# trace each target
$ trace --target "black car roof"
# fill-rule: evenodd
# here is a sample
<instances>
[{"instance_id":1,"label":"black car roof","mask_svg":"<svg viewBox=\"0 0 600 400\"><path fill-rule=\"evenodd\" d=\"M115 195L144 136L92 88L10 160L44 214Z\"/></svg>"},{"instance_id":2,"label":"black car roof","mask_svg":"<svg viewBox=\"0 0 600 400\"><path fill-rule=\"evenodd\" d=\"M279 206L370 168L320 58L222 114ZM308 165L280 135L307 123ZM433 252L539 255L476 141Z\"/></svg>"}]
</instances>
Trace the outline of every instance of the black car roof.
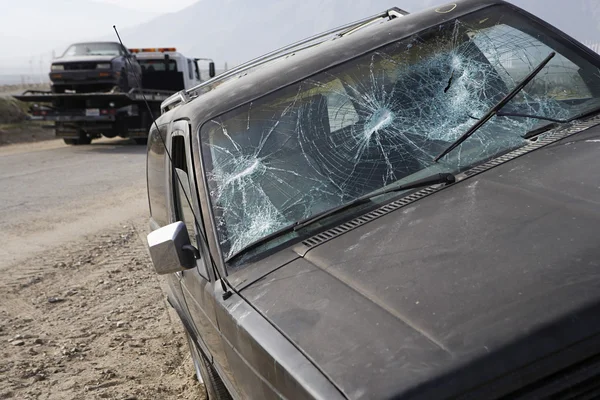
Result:
<instances>
[{"instance_id":1,"label":"black car roof","mask_svg":"<svg viewBox=\"0 0 600 400\"><path fill-rule=\"evenodd\" d=\"M441 6L434 7L420 12L393 19L366 30L359 30L353 34L325 42L306 50L295 53L264 65L254 71L241 73L239 77L230 79L186 104L173 109L174 114L168 113L166 119L184 117L191 118L195 124L200 124L225 112L322 71L419 32L428 28L469 13L494 5L509 5L517 10L524 12L517 7L502 0L463 0Z\"/></svg>"},{"instance_id":2,"label":"black car roof","mask_svg":"<svg viewBox=\"0 0 600 400\"><path fill-rule=\"evenodd\" d=\"M84 42L79 42L73 43L68 46L69 47L76 45L91 44L113 44L120 45L120 43L119 42L107 41L88 41Z\"/></svg>"}]
</instances>

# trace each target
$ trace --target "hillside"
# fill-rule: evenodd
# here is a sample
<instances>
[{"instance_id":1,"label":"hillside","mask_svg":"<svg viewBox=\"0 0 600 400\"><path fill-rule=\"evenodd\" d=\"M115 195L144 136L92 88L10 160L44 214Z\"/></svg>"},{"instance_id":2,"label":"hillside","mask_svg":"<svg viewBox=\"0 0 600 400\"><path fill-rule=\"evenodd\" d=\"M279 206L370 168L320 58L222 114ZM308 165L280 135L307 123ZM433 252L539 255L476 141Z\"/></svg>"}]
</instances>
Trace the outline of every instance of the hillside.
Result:
<instances>
[{"instance_id":1,"label":"hillside","mask_svg":"<svg viewBox=\"0 0 600 400\"><path fill-rule=\"evenodd\" d=\"M213 57L221 66L224 61L231 66L308 36L378 12L390 7L395 6L414 12L444 2L437 0L367 0L351 4L344 0L306 0L302 2L287 0L257 0L250 2L243 0L223 0L217 3L206 0L202 0L179 12L162 16L135 28L122 31L127 46L175 46L186 53L200 57ZM514 3L547 20L582 41L600 41L600 3L595 0L572 0L566 8L564 0L513 0Z\"/></svg>"},{"instance_id":2,"label":"hillside","mask_svg":"<svg viewBox=\"0 0 600 400\"><path fill-rule=\"evenodd\" d=\"M180 11L156 17L151 13L141 13L125 8L92 0L23 0L4 9L0 16L0 75L13 74L18 78L22 74L45 77L53 49L59 55L68 44L64 37L70 42L90 39L116 40L111 25L116 24L120 30L125 43L129 47L175 46L188 55L213 58L221 69L226 61L230 67L302 38L376 13L395 5L412 12L445 2L438 0L366 0L352 4L344 0L305 0L301 2L289 0L222 0L218 2L202 0ZM516 4L552 23L583 42L600 42L600 2L596 0L571 0L566 7L564 0L511 0Z\"/></svg>"},{"instance_id":3,"label":"hillside","mask_svg":"<svg viewBox=\"0 0 600 400\"><path fill-rule=\"evenodd\" d=\"M223 0L217 3L205 0L201 0L195 4L179 12L159 17L134 29L123 31L123 37L128 46L175 46L188 54L200 57L212 57L221 65L226 61L231 66L308 36L376 13L401 3L411 6L418 4L429 5L434 4L434 0L412 0L408 1L388 0L368 0L354 3L351 7L346 0L306 0L299 2L288 0L257 0L250 2L243 0Z\"/></svg>"}]
</instances>

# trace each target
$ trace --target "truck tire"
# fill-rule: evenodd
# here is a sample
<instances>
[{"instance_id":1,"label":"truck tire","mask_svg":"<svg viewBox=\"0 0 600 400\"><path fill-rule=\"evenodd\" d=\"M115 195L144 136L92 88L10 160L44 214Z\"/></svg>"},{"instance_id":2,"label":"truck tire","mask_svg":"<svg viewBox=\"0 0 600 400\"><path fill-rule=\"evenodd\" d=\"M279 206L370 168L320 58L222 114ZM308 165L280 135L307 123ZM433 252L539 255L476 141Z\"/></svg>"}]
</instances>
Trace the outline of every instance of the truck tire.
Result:
<instances>
[{"instance_id":1,"label":"truck tire","mask_svg":"<svg viewBox=\"0 0 600 400\"><path fill-rule=\"evenodd\" d=\"M83 131L79 133L79 138L75 139L76 138L64 138L63 140L65 144L70 145L87 145L91 143L92 139L84 132Z\"/></svg>"},{"instance_id":2,"label":"truck tire","mask_svg":"<svg viewBox=\"0 0 600 400\"><path fill-rule=\"evenodd\" d=\"M92 138L86 135L82 135L78 140L77 138L77 144L84 145L88 145L92 142Z\"/></svg>"},{"instance_id":3,"label":"truck tire","mask_svg":"<svg viewBox=\"0 0 600 400\"><path fill-rule=\"evenodd\" d=\"M200 378L204 383L204 393L208 400L233 400L218 374L193 341L186 330L186 335L190 349L191 356L196 372L197 377L200 382Z\"/></svg>"},{"instance_id":4,"label":"truck tire","mask_svg":"<svg viewBox=\"0 0 600 400\"><path fill-rule=\"evenodd\" d=\"M51 92L54 93L60 94L65 92L65 88L64 86L56 85L52 85L51 88Z\"/></svg>"}]
</instances>

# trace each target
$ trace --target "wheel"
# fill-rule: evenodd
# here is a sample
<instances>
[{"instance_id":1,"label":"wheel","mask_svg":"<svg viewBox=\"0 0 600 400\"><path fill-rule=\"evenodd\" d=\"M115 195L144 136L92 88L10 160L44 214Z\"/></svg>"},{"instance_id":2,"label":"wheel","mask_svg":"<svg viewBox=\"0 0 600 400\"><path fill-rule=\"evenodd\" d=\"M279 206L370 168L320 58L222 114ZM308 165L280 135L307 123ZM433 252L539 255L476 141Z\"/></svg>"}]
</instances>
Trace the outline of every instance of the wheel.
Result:
<instances>
[{"instance_id":1,"label":"wheel","mask_svg":"<svg viewBox=\"0 0 600 400\"><path fill-rule=\"evenodd\" d=\"M91 143L92 139L89 135L84 132L86 131L80 130L79 133L79 139L77 139L77 144L84 145L88 145Z\"/></svg>"},{"instance_id":2,"label":"wheel","mask_svg":"<svg viewBox=\"0 0 600 400\"><path fill-rule=\"evenodd\" d=\"M79 136L80 137L76 139L72 138L64 138L63 140L65 144L70 145L87 145L91 143L92 139L92 138L88 136L85 132L80 132Z\"/></svg>"},{"instance_id":3,"label":"wheel","mask_svg":"<svg viewBox=\"0 0 600 400\"><path fill-rule=\"evenodd\" d=\"M82 135L78 140L78 144L84 145L88 145L92 142L92 138L86 135Z\"/></svg>"},{"instance_id":4,"label":"wheel","mask_svg":"<svg viewBox=\"0 0 600 400\"><path fill-rule=\"evenodd\" d=\"M186 335L190 349L191 357L193 361L198 380L204 382L204 390L205 394L209 400L231 400L232 398L218 374L195 344L188 333L186 331Z\"/></svg>"},{"instance_id":5,"label":"wheel","mask_svg":"<svg viewBox=\"0 0 600 400\"><path fill-rule=\"evenodd\" d=\"M133 138L134 142L139 145L147 145L147 138Z\"/></svg>"}]
</instances>

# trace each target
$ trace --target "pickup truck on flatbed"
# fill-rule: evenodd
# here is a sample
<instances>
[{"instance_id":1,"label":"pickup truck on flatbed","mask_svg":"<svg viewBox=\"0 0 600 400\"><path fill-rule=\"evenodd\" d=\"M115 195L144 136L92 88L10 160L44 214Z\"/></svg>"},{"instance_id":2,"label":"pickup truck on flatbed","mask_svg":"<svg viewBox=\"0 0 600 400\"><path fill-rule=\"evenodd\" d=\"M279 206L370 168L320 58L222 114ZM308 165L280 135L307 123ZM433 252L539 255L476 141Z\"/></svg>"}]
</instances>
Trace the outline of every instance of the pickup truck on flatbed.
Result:
<instances>
[{"instance_id":1,"label":"pickup truck on flatbed","mask_svg":"<svg viewBox=\"0 0 600 400\"><path fill-rule=\"evenodd\" d=\"M55 130L56 137L62 138L67 144L89 144L94 139L103 136L110 138L116 137L129 138L140 144L145 144L152 120L160 114L160 104L176 92L194 87L202 82L197 59L187 58L173 48L128 49L135 59L135 64L141 67L141 75L136 78L140 80L139 84L125 92L120 86L115 86L108 91L87 92L88 85L82 86L82 92L77 92L77 86L59 91L36 91L30 90L12 97L31 104L29 119L37 121L48 121L54 124L47 126ZM214 63L209 59L209 77L215 76Z\"/></svg>"}]
</instances>

